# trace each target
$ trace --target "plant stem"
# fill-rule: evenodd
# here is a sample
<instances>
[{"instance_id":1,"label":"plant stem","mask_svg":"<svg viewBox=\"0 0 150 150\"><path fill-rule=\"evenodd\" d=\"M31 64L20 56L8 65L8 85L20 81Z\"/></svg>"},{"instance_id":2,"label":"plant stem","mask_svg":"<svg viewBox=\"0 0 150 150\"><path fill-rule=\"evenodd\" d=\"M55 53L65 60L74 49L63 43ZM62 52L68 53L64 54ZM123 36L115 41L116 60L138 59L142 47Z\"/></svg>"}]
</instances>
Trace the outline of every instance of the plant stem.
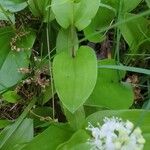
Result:
<instances>
[{"instance_id":1,"label":"plant stem","mask_svg":"<svg viewBox=\"0 0 150 150\"><path fill-rule=\"evenodd\" d=\"M52 108L53 112L52 111L53 115L53 119L55 119L55 107L54 92L54 87L53 80L52 67L51 58L51 54L49 53L51 53L50 49L50 45L49 40L50 42L49 36L50 28L49 24L50 16L50 8L48 11L48 21L46 29L47 41L48 56L49 58L49 64L50 78L51 88L52 92L51 90L52 94L52 106L53 110Z\"/></svg>"},{"instance_id":2,"label":"plant stem","mask_svg":"<svg viewBox=\"0 0 150 150\"><path fill-rule=\"evenodd\" d=\"M119 64L120 60L120 43L121 35L119 27L117 27L116 33L117 31L117 36L116 40L117 40L115 54L115 59L116 57ZM121 20L121 16L122 18L121 14L123 2L121 0L119 3L118 13L117 22L120 22Z\"/></svg>"},{"instance_id":3,"label":"plant stem","mask_svg":"<svg viewBox=\"0 0 150 150\"><path fill-rule=\"evenodd\" d=\"M73 59L75 56L75 47L74 34L74 26L72 24L71 29L71 39L72 43L71 52Z\"/></svg>"}]
</instances>

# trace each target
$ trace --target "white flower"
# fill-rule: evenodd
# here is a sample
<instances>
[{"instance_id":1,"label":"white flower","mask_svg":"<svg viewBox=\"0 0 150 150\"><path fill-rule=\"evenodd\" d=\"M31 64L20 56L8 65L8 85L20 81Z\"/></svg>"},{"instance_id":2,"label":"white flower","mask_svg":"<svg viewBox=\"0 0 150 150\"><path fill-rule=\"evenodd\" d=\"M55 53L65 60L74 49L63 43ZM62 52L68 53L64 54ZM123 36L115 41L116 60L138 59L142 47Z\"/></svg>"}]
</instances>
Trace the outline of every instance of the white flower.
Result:
<instances>
[{"instance_id":1,"label":"white flower","mask_svg":"<svg viewBox=\"0 0 150 150\"><path fill-rule=\"evenodd\" d=\"M90 122L87 128L87 130L91 131L92 137L92 138L88 140L88 142L91 146L92 147L91 150L142 150L144 147L145 139L143 138L141 129L138 127L137 126L134 130L134 124L128 120L125 122L122 121L122 119L116 117L108 118L107 117L103 119L104 123L101 127L99 123L98 122L97 127L94 127Z\"/></svg>"}]
</instances>

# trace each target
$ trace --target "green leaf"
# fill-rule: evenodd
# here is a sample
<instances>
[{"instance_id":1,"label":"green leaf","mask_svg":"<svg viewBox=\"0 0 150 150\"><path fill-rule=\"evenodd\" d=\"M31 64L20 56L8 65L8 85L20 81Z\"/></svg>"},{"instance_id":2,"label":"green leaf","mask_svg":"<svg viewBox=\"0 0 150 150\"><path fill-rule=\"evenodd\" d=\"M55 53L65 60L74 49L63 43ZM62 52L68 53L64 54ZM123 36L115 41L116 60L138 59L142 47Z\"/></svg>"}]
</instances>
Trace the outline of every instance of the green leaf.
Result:
<instances>
[{"instance_id":1,"label":"green leaf","mask_svg":"<svg viewBox=\"0 0 150 150\"><path fill-rule=\"evenodd\" d=\"M89 41L97 43L103 41L105 39L105 35L101 33L102 34L98 34L91 37L88 35L91 35L99 30L100 30L105 27L109 26L111 23L111 22L115 16L115 13L111 10L107 8L103 7L100 7L96 15L89 26L88 27L84 29L84 32L85 36Z\"/></svg>"},{"instance_id":2,"label":"green leaf","mask_svg":"<svg viewBox=\"0 0 150 150\"><path fill-rule=\"evenodd\" d=\"M28 56L29 58L30 54L29 52L27 56L27 51L25 52L26 51L16 52L18 53L14 52L11 51L8 55L0 71L0 91L4 90L16 84L17 84L18 81L21 80L24 75L19 72L18 69L26 67L28 67L29 62L28 60Z\"/></svg>"},{"instance_id":3,"label":"green leaf","mask_svg":"<svg viewBox=\"0 0 150 150\"><path fill-rule=\"evenodd\" d=\"M94 51L90 48L85 46L81 46L83 47L80 47L76 54L74 58L66 52L63 52L59 54L54 58L53 67L54 81L56 92L57 92L60 99L66 108L73 113L74 112L81 106L82 106L92 92L96 83L97 75L97 62L96 57Z\"/></svg>"},{"instance_id":4,"label":"green leaf","mask_svg":"<svg viewBox=\"0 0 150 150\"><path fill-rule=\"evenodd\" d=\"M89 141L87 140L91 137L83 130L78 130L78 131L74 133L72 137L66 142L62 144L59 146L58 147L56 150L81 150L82 147L82 150L90 150L90 146L87 141ZM83 146L84 144L84 148Z\"/></svg>"},{"instance_id":5,"label":"green leaf","mask_svg":"<svg viewBox=\"0 0 150 150\"><path fill-rule=\"evenodd\" d=\"M92 42L96 42L94 43L100 42L105 39L105 35L103 33L94 35L95 36L88 36L91 35L97 31L102 29L103 28L107 28L105 27L110 26L112 20L113 20L117 13L119 5L119 1L121 0L113 0L115 1L109 0L101 0L100 7L96 15L89 26L86 28L84 30L85 37ZM123 3L122 13L125 14L123 13L129 12L138 6L138 4L142 1L140 0L132 0L130 4L128 1L129 0L125 0L121 3Z\"/></svg>"},{"instance_id":6,"label":"green leaf","mask_svg":"<svg viewBox=\"0 0 150 150\"><path fill-rule=\"evenodd\" d=\"M44 22L52 21L54 19L54 15L52 11L51 10L51 6L50 8L51 2L51 0L28 0L29 7L33 15L37 17L41 17L42 18Z\"/></svg>"},{"instance_id":7,"label":"green leaf","mask_svg":"<svg viewBox=\"0 0 150 150\"><path fill-rule=\"evenodd\" d=\"M6 10L7 10L11 12L17 12L24 9L26 6L27 8L27 3L26 2L22 2L22 0L0 0L0 5Z\"/></svg>"},{"instance_id":8,"label":"green leaf","mask_svg":"<svg viewBox=\"0 0 150 150\"><path fill-rule=\"evenodd\" d=\"M55 17L57 21L62 27L66 29L67 28L72 24L73 24L73 5L74 5L73 1L67 0L52 0L52 10L55 15Z\"/></svg>"},{"instance_id":9,"label":"green leaf","mask_svg":"<svg viewBox=\"0 0 150 150\"><path fill-rule=\"evenodd\" d=\"M23 112L15 122L16 123L14 123L10 126L5 127L0 133L0 149L2 149L8 146L10 146L6 144L14 138L14 133L15 135L17 131L24 119L30 110L35 104L35 99L32 99L28 106L27 106ZM28 126L32 127L31 124ZM32 122L30 121L32 120L28 121L28 122ZM18 139L19 134L17 137ZM15 142L13 143L12 141L13 145Z\"/></svg>"},{"instance_id":10,"label":"green leaf","mask_svg":"<svg viewBox=\"0 0 150 150\"><path fill-rule=\"evenodd\" d=\"M9 52L11 48L10 47L10 42L13 36L14 36L14 32L12 28L10 27L2 27L4 28L0 28L0 43L1 47L0 54L1 57L0 62L0 68L1 68Z\"/></svg>"},{"instance_id":11,"label":"green leaf","mask_svg":"<svg viewBox=\"0 0 150 150\"><path fill-rule=\"evenodd\" d=\"M73 114L66 109L64 107L64 113L69 124L74 131L75 131L82 128L85 118L85 114L84 109L85 108L81 107Z\"/></svg>"},{"instance_id":12,"label":"green leaf","mask_svg":"<svg viewBox=\"0 0 150 150\"><path fill-rule=\"evenodd\" d=\"M15 17L13 13L7 12L9 11L4 12L0 6L0 20L4 20L9 21L11 20L11 22L15 23Z\"/></svg>"},{"instance_id":13,"label":"green leaf","mask_svg":"<svg viewBox=\"0 0 150 150\"><path fill-rule=\"evenodd\" d=\"M106 108L97 106L89 106L85 104L84 107L84 109L86 117L98 111L105 110L106 110Z\"/></svg>"},{"instance_id":14,"label":"green leaf","mask_svg":"<svg viewBox=\"0 0 150 150\"><path fill-rule=\"evenodd\" d=\"M131 52L131 53L136 54L141 42L142 41L146 38L148 38L144 36L148 36L149 29L148 27L149 21L144 18L145 17L141 17L137 19L124 24L120 26L119 25L121 32L121 33L128 44L130 48ZM133 14L129 14L129 13L125 15L124 19L125 19L129 18L137 15Z\"/></svg>"},{"instance_id":15,"label":"green leaf","mask_svg":"<svg viewBox=\"0 0 150 150\"><path fill-rule=\"evenodd\" d=\"M130 12L138 6L142 0L134 0L130 1L130 4L128 0L124 0L123 3L123 10L126 12Z\"/></svg>"},{"instance_id":16,"label":"green leaf","mask_svg":"<svg viewBox=\"0 0 150 150\"><path fill-rule=\"evenodd\" d=\"M96 14L98 10L99 6L99 0L81 0L77 3L69 0L52 0L52 9L55 15L57 21L62 27L66 29L67 28L72 25L77 27L79 31L80 30L81 30L88 26L90 24L91 20Z\"/></svg>"},{"instance_id":17,"label":"green leaf","mask_svg":"<svg viewBox=\"0 0 150 150\"><path fill-rule=\"evenodd\" d=\"M149 127L150 123L150 111L140 110L135 110L131 109L133 110L119 110L115 111L111 110L100 111L93 114L87 117L87 122L86 126L87 125L89 121L91 123L96 126L97 126L98 121L101 124L102 123L104 118L107 117L113 117L113 116L121 118L125 121L128 120L134 123L135 127L136 125L138 126L142 129L143 135L146 140L145 147L144 145L144 150L149 150L150 144L150 125Z\"/></svg>"},{"instance_id":18,"label":"green leaf","mask_svg":"<svg viewBox=\"0 0 150 150\"><path fill-rule=\"evenodd\" d=\"M86 103L86 105L103 107L113 109L126 109L130 107L132 105L134 97L133 91L130 85L126 83L122 83L120 82L123 77L124 77L125 73L124 71L118 71L111 69L105 69L100 68L98 72L98 77L97 82L95 88L93 92L89 98ZM99 63L99 66L104 65L114 64L116 63L115 60L107 59L103 60L102 59Z\"/></svg>"},{"instance_id":19,"label":"green leaf","mask_svg":"<svg viewBox=\"0 0 150 150\"><path fill-rule=\"evenodd\" d=\"M79 3L75 4L75 13L74 17L75 25L78 29L78 30L82 30L86 27L91 23L91 19L93 19L97 12L99 7L99 0L81 0Z\"/></svg>"},{"instance_id":20,"label":"green leaf","mask_svg":"<svg viewBox=\"0 0 150 150\"><path fill-rule=\"evenodd\" d=\"M77 34L75 30L71 31L71 28L65 29L61 28L63 29L60 29L60 30L57 37L56 47L57 53L64 51L66 51L70 52L72 48L73 46L74 48L74 50L77 51L78 47L78 39ZM71 33L72 32L74 33Z\"/></svg>"},{"instance_id":21,"label":"green leaf","mask_svg":"<svg viewBox=\"0 0 150 150\"><path fill-rule=\"evenodd\" d=\"M59 144L63 143L67 140L69 139L72 134L72 131L69 130L68 126L64 125L52 125L43 132L34 138L30 143L25 146L22 150L55 150Z\"/></svg>"},{"instance_id":22,"label":"green leaf","mask_svg":"<svg viewBox=\"0 0 150 150\"><path fill-rule=\"evenodd\" d=\"M11 121L2 119L4 120L2 120L1 118L0 123L0 129L1 129L7 126L8 125L9 125L13 122Z\"/></svg>"},{"instance_id":23,"label":"green leaf","mask_svg":"<svg viewBox=\"0 0 150 150\"><path fill-rule=\"evenodd\" d=\"M21 50L20 52L12 51L10 46L11 38L12 38L11 34L10 33L12 32L8 32L6 36L0 38L0 43L7 43L6 44L3 48L0 53L2 53L2 60L4 61L0 61L0 66L1 64L0 71L0 91L4 90L12 86L13 86L21 80L24 75L18 71L18 69L23 68L28 68L29 63L29 59L31 52L31 50L28 50L33 46L35 39L35 35L33 31L29 31L29 33L25 36L18 40L16 44ZM2 33L1 33L3 35L3 31ZM9 33L10 35L8 35ZM3 45L5 44L1 44Z\"/></svg>"},{"instance_id":24,"label":"green leaf","mask_svg":"<svg viewBox=\"0 0 150 150\"><path fill-rule=\"evenodd\" d=\"M32 140L33 136L33 121L30 119L27 119L23 120L23 121L17 129L9 139L3 146L1 149L2 150L21 150L19 149L25 145L25 143L26 143ZM11 126L8 126L6 131L5 129L1 134L0 136L7 134L7 131L11 129Z\"/></svg>"},{"instance_id":25,"label":"green leaf","mask_svg":"<svg viewBox=\"0 0 150 150\"><path fill-rule=\"evenodd\" d=\"M129 4L129 1L127 0L122 0L122 6L123 4L121 11L123 12L121 13L130 12L137 7L142 0L132 0ZM112 0L114 1L110 0L101 0L101 3L104 4L108 5L116 9L117 12L120 4L120 0Z\"/></svg>"},{"instance_id":26,"label":"green leaf","mask_svg":"<svg viewBox=\"0 0 150 150\"><path fill-rule=\"evenodd\" d=\"M20 97L17 93L16 91L9 91L5 92L3 95L2 93L2 98L6 101L12 103L16 103L20 98Z\"/></svg>"},{"instance_id":27,"label":"green leaf","mask_svg":"<svg viewBox=\"0 0 150 150\"><path fill-rule=\"evenodd\" d=\"M51 120L51 122L54 120L50 119L53 117L53 111L51 107L41 106L42 107L37 107L33 109L32 110L33 114L31 113L30 112L29 117L33 119L34 127L35 128L37 128L41 126L46 122L48 123L49 121L49 124ZM36 117L35 115L36 113Z\"/></svg>"},{"instance_id":28,"label":"green leaf","mask_svg":"<svg viewBox=\"0 0 150 150\"><path fill-rule=\"evenodd\" d=\"M49 86L45 87L45 90L42 94L42 105L43 105L49 101L54 95L52 94L52 88L50 84ZM54 92L54 94L56 93L55 88L53 92Z\"/></svg>"},{"instance_id":29,"label":"green leaf","mask_svg":"<svg viewBox=\"0 0 150 150\"><path fill-rule=\"evenodd\" d=\"M150 6L150 0L146 0L146 2L148 6L149 8Z\"/></svg>"}]
</instances>

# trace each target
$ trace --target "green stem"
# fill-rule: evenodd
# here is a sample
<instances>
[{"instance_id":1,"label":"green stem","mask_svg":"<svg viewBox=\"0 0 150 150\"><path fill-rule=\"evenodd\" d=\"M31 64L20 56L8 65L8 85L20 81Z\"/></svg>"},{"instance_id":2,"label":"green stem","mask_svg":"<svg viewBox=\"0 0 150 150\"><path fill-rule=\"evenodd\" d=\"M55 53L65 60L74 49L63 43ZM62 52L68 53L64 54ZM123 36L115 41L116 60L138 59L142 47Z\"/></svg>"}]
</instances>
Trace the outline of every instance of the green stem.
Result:
<instances>
[{"instance_id":1,"label":"green stem","mask_svg":"<svg viewBox=\"0 0 150 150\"><path fill-rule=\"evenodd\" d=\"M71 29L70 33L71 31L71 39L72 43L71 52L73 59L75 56L75 45L74 32L75 28L74 23L74 2L76 1L71 2L73 3L73 8L72 19L72 23L70 29L71 27L70 31Z\"/></svg>"},{"instance_id":2,"label":"green stem","mask_svg":"<svg viewBox=\"0 0 150 150\"><path fill-rule=\"evenodd\" d=\"M49 43L50 39L49 38L50 34L49 36L50 29L49 22L51 13L50 15L50 10L49 8L48 15L48 21L46 29L47 41L48 55L49 61L49 65L50 79L51 85L52 99L53 114L53 120L55 120L55 106L54 91L53 77L52 70L51 55L50 46L50 41Z\"/></svg>"},{"instance_id":3,"label":"green stem","mask_svg":"<svg viewBox=\"0 0 150 150\"><path fill-rule=\"evenodd\" d=\"M71 29L71 39L72 43L71 52L73 59L75 56L75 46L74 33L74 26L72 24Z\"/></svg>"},{"instance_id":4,"label":"green stem","mask_svg":"<svg viewBox=\"0 0 150 150\"><path fill-rule=\"evenodd\" d=\"M115 59L116 57L119 64L120 60L120 43L121 35L119 27L117 27L116 33L117 31L117 35L116 42L117 40L115 53ZM122 18L121 13L122 9L123 1L120 1L119 6L117 20L117 22L120 22L121 20L121 16Z\"/></svg>"}]
</instances>

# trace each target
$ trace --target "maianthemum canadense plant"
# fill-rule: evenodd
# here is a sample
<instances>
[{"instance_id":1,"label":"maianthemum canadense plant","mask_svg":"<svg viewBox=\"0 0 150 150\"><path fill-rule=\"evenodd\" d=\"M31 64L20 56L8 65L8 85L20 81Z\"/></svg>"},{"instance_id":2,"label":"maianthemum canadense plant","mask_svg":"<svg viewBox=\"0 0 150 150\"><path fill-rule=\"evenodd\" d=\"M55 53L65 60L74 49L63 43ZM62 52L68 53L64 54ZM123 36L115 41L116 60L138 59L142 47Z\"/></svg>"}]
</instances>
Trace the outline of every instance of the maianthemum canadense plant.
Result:
<instances>
[{"instance_id":1,"label":"maianthemum canadense plant","mask_svg":"<svg viewBox=\"0 0 150 150\"><path fill-rule=\"evenodd\" d=\"M1 97L0 106L1 117L0 122L0 150L131 150L149 150L150 146L150 113L149 109L150 91L150 71L148 66L150 49L150 22L149 18L150 12L150 0L144 0L61 0L0 0L0 86ZM135 99L136 94L138 88L137 82L129 81L129 72L136 73L142 78L141 84L145 87L143 97L142 109L134 109ZM14 114L7 113L12 117L6 117L2 110L6 113L9 108L9 112L15 110ZM103 48L109 45L108 41L112 41L110 49ZM97 49L101 51L100 56L95 52ZM146 61L141 62L139 58Z\"/></svg>"}]
</instances>

